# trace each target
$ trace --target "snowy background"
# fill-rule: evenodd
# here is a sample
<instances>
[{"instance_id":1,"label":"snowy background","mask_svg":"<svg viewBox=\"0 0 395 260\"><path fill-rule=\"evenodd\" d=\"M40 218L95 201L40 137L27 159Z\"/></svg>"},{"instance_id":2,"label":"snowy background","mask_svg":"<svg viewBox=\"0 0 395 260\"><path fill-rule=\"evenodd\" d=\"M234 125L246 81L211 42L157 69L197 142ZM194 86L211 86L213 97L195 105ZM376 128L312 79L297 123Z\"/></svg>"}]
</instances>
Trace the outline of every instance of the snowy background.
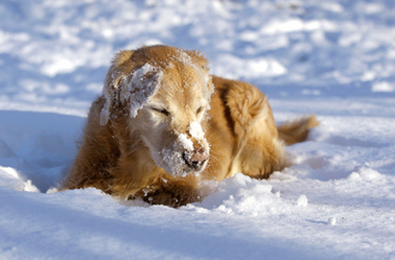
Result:
<instances>
[{"instance_id":1,"label":"snowy background","mask_svg":"<svg viewBox=\"0 0 395 260\"><path fill-rule=\"evenodd\" d=\"M391 0L326 0L261 0L164 0L128 1L124 0L30 1L1 0L0 5L0 259L395 259L395 2ZM100 93L103 80L113 54L120 49L127 49L158 43L202 51L210 61L212 72L220 76L249 81L266 93L279 123L303 114L316 113L322 125L312 132L308 142L288 147L297 164L275 174L268 180L254 180L240 174L219 184L217 191L203 201L177 209L160 206L149 206L141 202L119 202L95 189L78 190L55 193L53 188L57 186L76 153L76 142L81 134L86 114L92 100Z\"/></svg>"}]
</instances>

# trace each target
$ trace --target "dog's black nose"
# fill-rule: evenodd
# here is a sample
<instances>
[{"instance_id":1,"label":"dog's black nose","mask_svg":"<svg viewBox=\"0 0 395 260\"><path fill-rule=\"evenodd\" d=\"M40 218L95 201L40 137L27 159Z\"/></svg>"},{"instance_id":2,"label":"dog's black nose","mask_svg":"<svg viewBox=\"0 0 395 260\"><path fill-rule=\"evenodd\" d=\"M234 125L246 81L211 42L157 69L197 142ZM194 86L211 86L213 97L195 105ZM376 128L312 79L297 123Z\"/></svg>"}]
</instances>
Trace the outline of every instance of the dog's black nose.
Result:
<instances>
[{"instance_id":1,"label":"dog's black nose","mask_svg":"<svg viewBox=\"0 0 395 260\"><path fill-rule=\"evenodd\" d=\"M192 152L184 152L183 154L183 158L185 162L188 166L192 168L196 171L200 171L202 168L204 164L209 158L209 156L205 148L201 147L199 149L195 150Z\"/></svg>"}]
</instances>

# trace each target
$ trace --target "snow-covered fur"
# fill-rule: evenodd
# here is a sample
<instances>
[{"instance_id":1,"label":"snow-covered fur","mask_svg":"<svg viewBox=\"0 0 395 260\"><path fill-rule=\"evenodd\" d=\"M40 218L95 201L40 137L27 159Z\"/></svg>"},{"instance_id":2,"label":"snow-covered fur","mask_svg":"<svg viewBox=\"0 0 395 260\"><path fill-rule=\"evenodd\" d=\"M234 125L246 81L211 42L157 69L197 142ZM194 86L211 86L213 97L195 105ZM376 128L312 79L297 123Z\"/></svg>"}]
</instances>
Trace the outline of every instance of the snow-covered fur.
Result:
<instances>
[{"instance_id":1,"label":"snow-covered fur","mask_svg":"<svg viewBox=\"0 0 395 260\"><path fill-rule=\"evenodd\" d=\"M63 189L95 187L115 196L127 199L141 198L153 204L163 204L176 207L200 200L206 194L202 183L208 180L220 181L241 172L254 178L266 178L274 171L283 169L288 163L285 155L283 142L279 139L271 108L266 98L256 87L244 82L229 80L209 75L206 59L198 52L181 50L173 47L163 46L152 46L130 51L123 51L116 55L106 77L102 95L92 104L80 149L73 165L63 184ZM294 141L303 141L306 137L309 129L315 125L314 118L306 118L282 127L282 136L287 136L290 141L296 128L302 131Z\"/></svg>"}]
</instances>

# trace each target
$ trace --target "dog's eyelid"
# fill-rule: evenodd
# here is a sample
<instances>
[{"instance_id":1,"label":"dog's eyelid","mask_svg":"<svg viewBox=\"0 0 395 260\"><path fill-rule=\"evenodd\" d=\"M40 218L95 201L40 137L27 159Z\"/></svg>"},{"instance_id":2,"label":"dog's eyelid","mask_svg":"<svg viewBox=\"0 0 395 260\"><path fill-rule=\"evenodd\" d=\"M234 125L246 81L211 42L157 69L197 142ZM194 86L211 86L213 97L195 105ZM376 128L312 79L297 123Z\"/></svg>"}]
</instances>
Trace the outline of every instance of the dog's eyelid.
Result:
<instances>
[{"instance_id":1,"label":"dog's eyelid","mask_svg":"<svg viewBox=\"0 0 395 260\"><path fill-rule=\"evenodd\" d=\"M152 111L153 109L154 111L165 115L168 116L170 115L170 112L166 109L165 108L151 107Z\"/></svg>"},{"instance_id":2,"label":"dog's eyelid","mask_svg":"<svg viewBox=\"0 0 395 260\"><path fill-rule=\"evenodd\" d=\"M197 109L196 114L200 114L203 110L204 112L205 107L206 106L201 106Z\"/></svg>"}]
</instances>

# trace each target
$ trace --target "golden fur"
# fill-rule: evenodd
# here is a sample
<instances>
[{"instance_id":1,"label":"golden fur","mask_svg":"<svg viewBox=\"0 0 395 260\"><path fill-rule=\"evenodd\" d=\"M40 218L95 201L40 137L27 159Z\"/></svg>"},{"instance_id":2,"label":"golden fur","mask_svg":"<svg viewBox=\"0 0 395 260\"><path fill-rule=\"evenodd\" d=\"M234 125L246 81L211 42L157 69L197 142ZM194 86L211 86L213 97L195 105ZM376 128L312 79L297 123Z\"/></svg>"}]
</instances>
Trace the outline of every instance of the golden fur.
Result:
<instances>
[{"instance_id":1,"label":"golden fur","mask_svg":"<svg viewBox=\"0 0 395 260\"><path fill-rule=\"evenodd\" d=\"M201 200L206 194L203 183L211 180L220 181L241 172L254 178L268 178L272 172L282 170L288 163L284 150L283 142L290 144L305 140L310 128L318 124L314 117L307 117L285 125L277 129L267 98L255 87L245 82L229 80L209 75L206 59L198 52L184 51L173 47L163 46L152 46L130 51L123 51L116 55L106 77L103 93L91 106L82 142L75 161L62 185L62 189L71 189L93 187L100 189L109 194L126 199L140 198L152 204L163 204L176 207L192 202Z\"/></svg>"}]
</instances>

